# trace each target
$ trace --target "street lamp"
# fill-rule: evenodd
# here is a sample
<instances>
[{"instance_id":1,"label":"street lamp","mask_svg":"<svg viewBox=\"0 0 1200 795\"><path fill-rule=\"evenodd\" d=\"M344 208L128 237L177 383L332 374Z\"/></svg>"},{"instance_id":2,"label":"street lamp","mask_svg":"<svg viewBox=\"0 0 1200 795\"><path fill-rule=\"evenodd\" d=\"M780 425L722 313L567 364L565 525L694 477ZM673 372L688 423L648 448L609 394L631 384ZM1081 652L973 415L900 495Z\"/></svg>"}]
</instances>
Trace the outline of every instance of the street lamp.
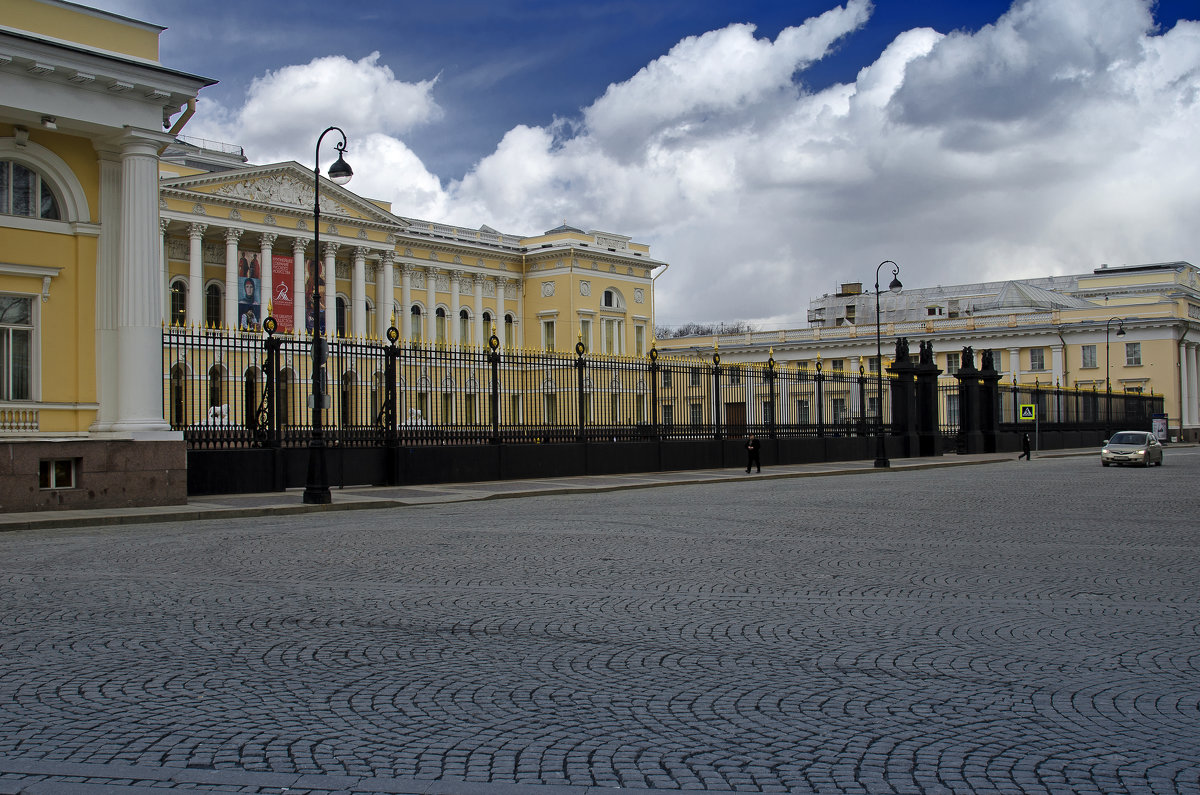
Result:
<instances>
[{"instance_id":1,"label":"street lamp","mask_svg":"<svg viewBox=\"0 0 1200 795\"><path fill-rule=\"evenodd\" d=\"M320 188L320 146L325 135L336 130L343 140L335 145L339 156L329 169L328 176L335 184L344 185L352 178L353 171L343 158L347 141L344 131L334 125L322 131L316 143L314 173L314 255L312 279L312 293L313 321L311 354L312 362L311 374L312 386L310 399L312 431L309 441L309 457L306 486L302 501L306 504L330 504L331 496L326 467L325 440L322 425L322 410L328 406L328 398L325 392L325 367L327 351L320 300L320 266L321 262L319 206Z\"/></svg>"},{"instance_id":2,"label":"street lamp","mask_svg":"<svg viewBox=\"0 0 1200 795\"><path fill-rule=\"evenodd\" d=\"M1106 374L1106 436L1110 435L1111 415L1111 393L1109 341L1111 323L1115 321L1118 322L1118 326L1117 337L1123 337L1126 333L1123 326L1123 318L1113 317L1107 321L1105 326Z\"/></svg>"},{"instance_id":3,"label":"street lamp","mask_svg":"<svg viewBox=\"0 0 1200 795\"><path fill-rule=\"evenodd\" d=\"M877 266L875 281L876 315L877 369L876 446L876 457L874 463L875 468L885 468L890 467L890 462L887 456L882 426L883 400L881 338L880 298L881 291L879 281L880 271L884 265L892 265L893 278L888 286L888 290L893 293L899 293L902 288L902 283L898 280L899 266L894 262L886 259Z\"/></svg>"}]
</instances>

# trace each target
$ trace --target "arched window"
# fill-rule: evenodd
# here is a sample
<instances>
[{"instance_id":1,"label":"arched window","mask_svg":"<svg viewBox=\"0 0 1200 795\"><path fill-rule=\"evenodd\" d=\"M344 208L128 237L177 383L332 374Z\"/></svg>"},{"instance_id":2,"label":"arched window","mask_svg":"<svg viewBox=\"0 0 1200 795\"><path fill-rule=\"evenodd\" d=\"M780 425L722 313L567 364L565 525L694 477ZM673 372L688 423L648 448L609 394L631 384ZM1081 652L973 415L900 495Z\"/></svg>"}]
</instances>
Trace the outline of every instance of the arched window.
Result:
<instances>
[{"instance_id":1,"label":"arched window","mask_svg":"<svg viewBox=\"0 0 1200 795\"><path fill-rule=\"evenodd\" d=\"M60 204L52 188L39 173L26 166L14 161L5 160L0 162L0 213L4 214L39 218L49 220L61 220Z\"/></svg>"},{"instance_id":2,"label":"arched window","mask_svg":"<svg viewBox=\"0 0 1200 795\"><path fill-rule=\"evenodd\" d=\"M342 338L347 337L346 316L346 301L344 297L340 295L336 297L335 308L335 327L337 337Z\"/></svg>"},{"instance_id":3,"label":"arched window","mask_svg":"<svg viewBox=\"0 0 1200 795\"><path fill-rule=\"evenodd\" d=\"M511 314L506 314L504 318L504 344L506 348L512 348L515 344L515 330L514 319Z\"/></svg>"},{"instance_id":4,"label":"arched window","mask_svg":"<svg viewBox=\"0 0 1200 795\"><path fill-rule=\"evenodd\" d=\"M278 420L278 425L282 427L289 424L291 407L290 399L292 391L291 387L293 375L291 370L285 369L280 372L276 384L276 413Z\"/></svg>"},{"instance_id":5,"label":"arched window","mask_svg":"<svg viewBox=\"0 0 1200 795\"><path fill-rule=\"evenodd\" d=\"M184 326L187 322L187 301L188 285L186 279L177 278L170 284L170 325L177 326Z\"/></svg>"},{"instance_id":6,"label":"arched window","mask_svg":"<svg viewBox=\"0 0 1200 795\"><path fill-rule=\"evenodd\" d=\"M223 395L223 386L222 371L220 365L213 365L208 372L208 404L210 408L222 406L224 404Z\"/></svg>"},{"instance_id":7,"label":"arched window","mask_svg":"<svg viewBox=\"0 0 1200 795\"><path fill-rule=\"evenodd\" d=\"M447 314L445 308L437 307L435 314L435 341L440 344L445 344L447 340Z\"/></svg>"},{"instance_id":8,"label":"arched window","mask_svg":"<svg viewBox=\"0 0 1200 795\"><path fill-rule=\"evenodd\" d=\"M471 330L469 313L465 308L459 311L459 340L460 344L465 345L471 344Z\"/></svg>"},{"instance_id":9,"label":"arched window","mask_svg":"<svg viewBox=\"0 0 1200 795\"><path fill-rule=\"evenodd\" d=\"M483 333L485 340L489 338L491 334L492 316L489 312L485 311L482 316L483 329Z\"/></svg>"},{"instance_id":10,"label":"arched window","mask_svg":"<svg viewBox=\"0 0 1200 795\"><path fill-rule=\"evenodd\" d=\"M356 378L354 372L348 371L341 376L340 393L340 424L343 429L351 426L354 420L354 401Z\"/></svg>"},{"instance_id":11,"label":"arched window","mask_svg":"<svg viewBox=\"0 0 1200 795\"><path fill-rule=\"evenodd\" d=\"M376 313L374 303L369 299L367 299L365 305L366 316L365 317L365 326L368 337L373 337L376 332L377 324Z\"/></svg>"},{"instance_id":12,"label":"arched window","mask_svg":"<svg viewBox=\"0 0 1200 795\"><path fill-rule=\"evenodd\" d=\"M173 428L181 428L185 423L184 415L185 399L185 388L186 370L183 364L176 364L171 368L170 379L170 421Z\"/></svg>"},{"instance_id":13,"label":"arched window","mask_svg":"<svg viewBox=\"0 0 1200 795\"><path fill-rule=\"evenodd\" d=\"M416 343L422 342L422 315L420 306L414 304L411 308L411 340Z\"/></svg>"},{"instance_id":14,"label":"arched window","mask_svg":"<svg viewBox=\"0 0 1200 795\"><path fill-rule=\"evenodd\" d=\"M222 286L217 283L212 283L205 289L205 323L207 328L220 328L222 323L224 303Z\"/></svg>"},{"instance_id":15,"label":"arched window","mask_svg":"<svg viewBox=\"0 0 1200 795\"><path fill-rule=\"evenodd\" d=\"M602 298L602 306L606 308L612 308L617 309L624 308L624 302L622 297L619 292L612 288L604 290Z\"/></svg>"},{"instance_id":16,"label":"arched window","mask_svg":"<svg viewBox=\"0 0 1200 795\"><path fill-rule=\"evenodd\" d=\"M258 372L255 368L248 368L244 375L244 402L245 424L250 430L254 430L257 422L257 412L259 399Z\"/></svg>"}]
</instances>

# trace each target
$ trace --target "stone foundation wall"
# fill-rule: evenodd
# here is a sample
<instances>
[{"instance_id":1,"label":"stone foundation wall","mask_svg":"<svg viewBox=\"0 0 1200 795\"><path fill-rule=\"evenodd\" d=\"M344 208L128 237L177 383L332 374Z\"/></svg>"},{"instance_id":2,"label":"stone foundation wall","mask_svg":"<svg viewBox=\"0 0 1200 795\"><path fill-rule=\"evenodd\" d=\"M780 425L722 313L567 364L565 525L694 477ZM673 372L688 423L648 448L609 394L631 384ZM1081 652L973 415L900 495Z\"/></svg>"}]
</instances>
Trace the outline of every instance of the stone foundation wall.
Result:
<instances>
[{"instance_id":1,"label":"stone foundation wall","mask_svg":"<svg viewBox=\"0 0 1200 795\"><path fill-rule=\"evenodd\" d=\"M101 508L187 504L187 464L186 447L184 441L81 440L57 441L15 441L0 441L0 512ZM41 488L39 480L40 463L44 460L75 460L75 483L73 488Z\"/></svg>"}]
</instances>

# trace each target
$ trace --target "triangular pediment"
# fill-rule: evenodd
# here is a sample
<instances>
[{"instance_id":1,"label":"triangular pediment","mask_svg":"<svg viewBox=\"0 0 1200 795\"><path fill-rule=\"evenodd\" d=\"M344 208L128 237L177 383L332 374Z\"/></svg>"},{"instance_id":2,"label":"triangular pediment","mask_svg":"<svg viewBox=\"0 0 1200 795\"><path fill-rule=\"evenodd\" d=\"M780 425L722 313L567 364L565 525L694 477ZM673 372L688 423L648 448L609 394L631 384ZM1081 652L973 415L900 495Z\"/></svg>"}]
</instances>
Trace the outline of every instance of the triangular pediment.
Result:
<instances>
[{"instance_id":1,"label":"triangular pediment","mask_svg":"<svg viewBox=\"0 0 1200 795\"><path fill-rule=\"evenodd\" d=\"M271 212L311 214L314 204L313 172L293 161L269 165L164 179L159 186L167 194L190 195L198 202L230 203L255 206ZM401 226L407 226L401 219L387 212L375 204L322 177L320 199L321 214L347 219Z\"/></svg>"}]
</instances>

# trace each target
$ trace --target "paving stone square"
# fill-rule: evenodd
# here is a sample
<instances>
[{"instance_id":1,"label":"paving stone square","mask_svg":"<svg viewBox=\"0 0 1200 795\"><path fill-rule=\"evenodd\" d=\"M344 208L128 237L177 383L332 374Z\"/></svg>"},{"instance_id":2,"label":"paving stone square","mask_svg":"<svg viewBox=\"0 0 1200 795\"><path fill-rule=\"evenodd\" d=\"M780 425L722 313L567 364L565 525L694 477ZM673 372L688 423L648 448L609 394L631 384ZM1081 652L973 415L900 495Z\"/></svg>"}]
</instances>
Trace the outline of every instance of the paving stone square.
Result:
<instances>
[{"instance_id":1,"label":"paving stone square","mask_svg":"<svg viewBox=\"0 0 1200 795\"><path fill-rule=\"evenodd\" d=\"M733 482L327 513L0 534L0 793L227 789L240 792L597 793L601 789L826 793L1200 793L1200 448L1169 449L1162 469L1103 469L1096 457L1039 458L951 468Z\"/></svg>"}]
</instances>

